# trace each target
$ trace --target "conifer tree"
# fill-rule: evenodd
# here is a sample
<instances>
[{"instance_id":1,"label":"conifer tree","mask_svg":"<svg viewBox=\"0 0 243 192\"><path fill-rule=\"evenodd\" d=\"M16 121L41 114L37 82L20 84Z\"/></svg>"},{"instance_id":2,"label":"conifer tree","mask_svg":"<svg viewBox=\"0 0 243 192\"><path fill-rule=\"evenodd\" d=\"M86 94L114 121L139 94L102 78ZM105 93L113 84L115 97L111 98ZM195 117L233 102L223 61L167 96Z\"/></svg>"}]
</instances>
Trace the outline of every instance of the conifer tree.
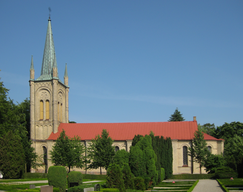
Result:
<instances>
[{"instance_id":1,"label":"conifer tree","mask_svg":"<svg viewBox=\"0 0 243 192\"><path fill-rule=\"evenodd\" d=\"M175 111L173 114L172 114L169 120L170 121L185 121L185 120L182 116L182 115L178 109L177 107Z\"/></svg>"},{"instance_id":2,"label":"conifer tree","mask_svg":"<svg viewBox=\"0 0 243 192\"><path fill-rule=\"evenodd\" d=\"M4 179L12 179L21 178L24 172L24 168L25 160L24 150L22 145L20 136L16 134L14 134L11 129L10 131L4 134L0 138L0 170L2 171Z\"/></svg>"}]
</instances>

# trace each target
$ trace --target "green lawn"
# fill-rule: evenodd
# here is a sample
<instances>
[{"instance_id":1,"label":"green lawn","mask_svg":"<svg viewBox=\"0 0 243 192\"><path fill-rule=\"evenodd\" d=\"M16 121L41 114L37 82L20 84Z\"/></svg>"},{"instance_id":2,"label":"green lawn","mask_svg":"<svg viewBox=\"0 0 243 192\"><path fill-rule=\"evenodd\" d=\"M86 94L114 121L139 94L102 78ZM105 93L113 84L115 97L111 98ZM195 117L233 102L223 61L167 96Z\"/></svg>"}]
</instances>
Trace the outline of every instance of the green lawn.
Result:
<instances>
[{"instance_id":1,"label":"green lawn","mask_svg":"<svg viewBox=\"0 0 243 192\"><path fill-rule=\"evenodd\" d=\"M232 180L230 179L217 179L229 190L242 190L243 192L243 179L241 178L236 178Z\"/></svg>"},{"instance_id":2,"label":"green lawn","mask_svg":"<svg viewBox=\"0 0 243 192\"><path fill-rule=\"evenodd\" d=\"M153 188L153 191L167 191L169 190L171 192L171 191L178 192L178 191L183 192L187 192L192 186L196 181L175 181L174 183L172 182L162 182L157 185Z\"/></svg>"}]
</instances>

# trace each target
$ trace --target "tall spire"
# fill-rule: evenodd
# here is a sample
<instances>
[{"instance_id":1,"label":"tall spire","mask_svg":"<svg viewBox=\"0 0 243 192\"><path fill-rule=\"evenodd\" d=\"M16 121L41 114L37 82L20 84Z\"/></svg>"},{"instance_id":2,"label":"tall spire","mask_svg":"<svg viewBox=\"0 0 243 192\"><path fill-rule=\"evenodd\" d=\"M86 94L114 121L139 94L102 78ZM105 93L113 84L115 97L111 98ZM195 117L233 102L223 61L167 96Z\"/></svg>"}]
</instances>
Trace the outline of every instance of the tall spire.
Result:
<instances>
[{"instance_id":1,"label":"tall spire","mask_svg":"<svg viewBox=\"0 0 243 192\"><path fill-rule=\"evenodd\" d=\"M64 77L68 77L67 67L67 63L66 62L65 68Z\"/></svg>"},{"instance_id":2,"label":"tall spire","mask_svg":"<svg viewBox=\"0 0 243 192\"><path fill-rule=\"evenodd\" d=\"M53 67L57 68L56 58L54 44L52 30L51 24L51 20L49 17L48 21L48 25L47 29L45 45L44 50L43 59L42 63L41 76L36 80L49 80L53 78L53 74L52 73ZM59 80L58 71L57 73L57 77Z\"/></svg>"}]
</instances>

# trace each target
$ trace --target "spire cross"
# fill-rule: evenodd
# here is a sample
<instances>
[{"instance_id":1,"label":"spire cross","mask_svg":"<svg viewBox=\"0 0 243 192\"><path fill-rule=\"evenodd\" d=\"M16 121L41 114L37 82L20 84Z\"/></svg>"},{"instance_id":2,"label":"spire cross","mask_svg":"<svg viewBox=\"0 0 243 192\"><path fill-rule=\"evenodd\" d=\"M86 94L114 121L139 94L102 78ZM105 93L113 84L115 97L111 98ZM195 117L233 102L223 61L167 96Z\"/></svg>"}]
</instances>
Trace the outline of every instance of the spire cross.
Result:
<instances>
[{"instance_id":1,"label":"spire cross","mask_svg":"<svg viewBox=\"0 0 243 192\"><path fill-rule=\"evenodd\" d=\"M49 18L50 20L51 12L51 8L49 6L48 10L49 8Z\"/></svg>"}]
</instances>

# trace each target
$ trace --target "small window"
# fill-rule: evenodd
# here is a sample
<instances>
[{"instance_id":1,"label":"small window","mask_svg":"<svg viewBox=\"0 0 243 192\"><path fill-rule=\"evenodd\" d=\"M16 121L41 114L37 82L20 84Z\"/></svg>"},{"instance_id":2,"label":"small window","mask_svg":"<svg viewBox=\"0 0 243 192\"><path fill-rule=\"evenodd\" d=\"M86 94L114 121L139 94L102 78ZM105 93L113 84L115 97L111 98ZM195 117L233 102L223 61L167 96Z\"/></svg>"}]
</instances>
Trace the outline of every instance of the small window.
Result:
<instances>
[{"instance_id":1,"label":"small window","mask_svg":"<svg viewBox=\"0 0 243 192\"><path fill-rule=\"evenodd\" d=\"M183 166L188 166L188 151L186 146L183 146Z\"/></svg>"},{"instance_id":2,"label":"small window","mask_svg":"<svg viewBox=\"0 0 243 192\"><path fill-rule=\"evenodd\" d=\"M115 152L119 151L119 147L117 145L115 148Z\"/></svg>"},{"instance_id":3,"label":"small window","mask_svg":"<svg viewBox=\"0 0 243 192\"><path fill-rule=\"evenodd\" d=\"M211 150L212 150L210 145L209 147L208 145L208 150L211 154Z\"/></svg>"}]
</instances>

